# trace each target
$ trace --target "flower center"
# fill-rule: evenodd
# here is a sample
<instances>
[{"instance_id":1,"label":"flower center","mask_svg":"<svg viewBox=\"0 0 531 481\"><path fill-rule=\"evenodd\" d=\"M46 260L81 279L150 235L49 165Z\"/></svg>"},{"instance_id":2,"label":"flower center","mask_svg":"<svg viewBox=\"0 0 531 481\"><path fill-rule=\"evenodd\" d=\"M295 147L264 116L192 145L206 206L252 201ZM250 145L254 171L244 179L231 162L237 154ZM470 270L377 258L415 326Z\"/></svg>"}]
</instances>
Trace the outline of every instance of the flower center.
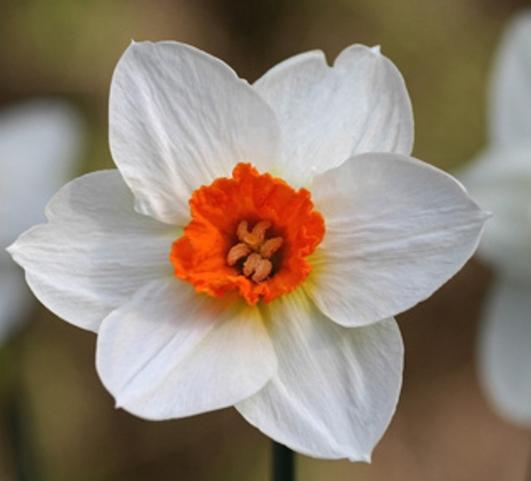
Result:
<instances>
[{"instance_id":1,"label":"flower center","mask_svg":"<svg viewBox=\"0 0 531 481\"><path fill-rule=\"evenodd\" d=\"M271 226L271 222L263 220L258 222L250 232L247 221L243 220L238 225L236 233L239 242L232 247L229 251L226 258L228 266L233 266L241 264L240 269L244 276L253 280L256 284L266 280L273 273L273 265L272 258L279 250L283 243L283 237L275 237L266 239L266 232Z\"/></svg>"},{"instance_id":2,"label":"flower center","mask_svg":"<svg viewBox=\"0 0 531 481\"><path fill-rule=\"evenodd\" d=\"M314 210L309 191L305 189L295 190L284 181L269 174L260 174L249 164L237 164L231 178L218 178L211 185L201 187L194 191L190 200L191 221L186 227L182 236L173 243L170 258L176 276L192 284L197 291L219 297L235 290L248 304L255 304L261 300L267 303L299 286L312 270L307 258L322 240L325 230L323 217Z\"/></svg>"}]
</instances>

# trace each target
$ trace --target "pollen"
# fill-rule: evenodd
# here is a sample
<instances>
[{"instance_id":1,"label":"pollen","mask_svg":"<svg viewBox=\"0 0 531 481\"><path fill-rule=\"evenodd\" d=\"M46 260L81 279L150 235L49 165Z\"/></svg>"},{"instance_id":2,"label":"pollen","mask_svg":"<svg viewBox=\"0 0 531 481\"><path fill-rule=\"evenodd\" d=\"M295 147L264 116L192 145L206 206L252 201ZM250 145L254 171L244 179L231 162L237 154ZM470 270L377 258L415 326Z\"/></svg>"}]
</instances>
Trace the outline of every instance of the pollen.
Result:
<instances>
[{"instance_id":1,"label":"pollen","mask_svg":"<svg viewBox=\"0 0 531 481\"><path fill-rule=\"evenodd\" d=\"M173 243L170 258L176 276L192 284L197 291L221 298L230 292L237 292L248 304L255 304L262 300L267 303L299 286L311 272L311 265L308 259L322 240L325 230L324 219L314 208L309 190L303 189L295 190L284 181L269 174L260 174L249 164L238 164L234 169L231 177L216 179L212 184L198 188L192 195L190 201L191 220L184 230L183 235Z\"/></svg>"}]
</instances>

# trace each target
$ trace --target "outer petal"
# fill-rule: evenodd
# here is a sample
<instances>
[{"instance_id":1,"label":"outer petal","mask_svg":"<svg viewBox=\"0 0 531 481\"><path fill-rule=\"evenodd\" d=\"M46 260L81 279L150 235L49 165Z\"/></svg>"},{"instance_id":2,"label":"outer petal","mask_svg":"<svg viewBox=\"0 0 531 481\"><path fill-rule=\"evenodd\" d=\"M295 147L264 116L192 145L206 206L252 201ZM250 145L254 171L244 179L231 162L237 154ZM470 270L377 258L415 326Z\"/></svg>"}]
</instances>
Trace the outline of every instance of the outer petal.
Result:
<instances>
[{"instance_id":1,"label":"outer petal","mask_svg":"<svg viewBox=\"0 0 531 481\"><path fill-rule=\"evenodd\" d=\"M192 287L176 278L153 282L137 292L131 300L109 315L102 324L98 338L97 357L97 368L103 382L116 399L117 405L141 417L154 420L182 417L229 406L257 392L270 378L276 369L276 359L271 341L262 321L258 310L243 303L225 302L195 292Z\"/></svg>"},{"instance_id":2,"label":"outer petal","mask_svg":"<svg viewBox=\"0 0 531 481\"><path fill-rule=\"evenodd\" d=\"M47 207L46 213L49 223L32 228L20 237L9 249L15 261L25 269L27 282L39 300L57 315L80 327L96 331L100 323L107 314L127 300L139 288L153 279L172 275L169 254L172 242L179 234L178 229L138 214L133 209L133 197L117 171L100 171L76 179L61 189Z\"/></svg>"},{"instance_id":3,"label":"outer petal","mask_svg":"<svg viewBox=\"0 0 531 481\"><path fill-rule=\"evenodd\" d=\"M486 316L480 338L480 376L487 393L501 414L517 423L531 427L531 378L530 374L531 358L531 283L515 283L501 277L495 285L485 312Z\"/></svg>"},{"instance_id":4,"label":"outer petal","mask_svg":"<svg viewBox=\"0 0 531 481\"><path fill-rule=\"evenodd\" d=\"M490 115L491 135L495 142L499 142L509 145L514 142L529 140L531 136L531 9L516 17L506 31L497 55L491 87L491 110Z\"/></svg>"},{"instance_id":5,"label":"outer petal","mask_svg":"<svg viewBox=\"0 0 531 481\"><path fill-rule=\"evenodd\" d=\"M410 101L402 76L392 62L381 54L378 47L372 49L361 45L354 45L344 50L336 59L333 67L329 67L321 51L308 52L289 59L277 65L256 82L254 86L262 96L275 110L281 126L283 137L281 162L276 166L290 182L300 185L309 183L314 175L339 165L351 155L373 151L410 154L413 142L413 119Z\"/></svg>"},{"instance_id":6,"label":"outer petal","mask_svg":"<svg viewBox=\"0 0 531 481\"><path fill-rule=\"evenodd\" d=\"M492 263L506 275L516 278L531 279L531 142L528 142L506 146L494 146L482 154L461 176L464 183L479 203L494 213L493 219L488 225L478 250L484 259Z\"/></svg>"},{"instance_id":7,"label":"outer petal","mask_svg":"<svg viewBox=\"0 0 531 481\"><path fill-rule=\"evenodd\" d=\"M325 314L340 324L348 326L366 325L402 312L426 298L457 272L475 251L486 216L469 197L461 185L448 174L417 160L395 154L365 154L352 158L340 167L316 177L314 181L313 197L316 207L324 216L327 228L324 240L312 263L315 268L304 287Z\"/></svg>"},{"instance_id":8,"label":"outer petal","mask_svg":"<svg viewBox=\"0 0 531 481\"><path fill-rule=\"evenodd\" d=\"M267 170L274 156L279 135L275 117L271 110L244 80L238 78L234 71L221 61L195 48L174 42L148 43L131 43L117 65L112 81L110 99L110 144L114 160L136 197L137 209L162 221L182 225L188 221L188 201L193 190L221 176L228 176L236 163L242 161L251 162L261 170Z\"/></svg>"},{"instance_id":9,"label":"outer petal","mask_svg":"<svg viewBox=\"0 0 531 481\"><path fill-rule=\"evenodd\" d=\"M348 329L336 325L319 312L302 291L298 290L292 294L281 298L270 306L270 327L279 363L277 375L256 395L235 406L247 420L273 439L307 455L323 458L348 458L354 461L370 461L371 451L384 432L396 407L401 386L403 359L403 344L395 321L390 319L369 327Z\"/></svg>"},{"instance_id":10,"label":"outer petal","mask_svg":"<svg viewBox=\"0 0 531 481\"><path fill-rule=\"evenodd\" d=\"M46 204L59 187L71 177L73 165L79 150L80 136L80 119L67 105L51 101L42 100L30 102L4 111L0 114L0 247L2 250L17 237L22 231L43 220L43 212Z\"/></svg>"}]
</instances>

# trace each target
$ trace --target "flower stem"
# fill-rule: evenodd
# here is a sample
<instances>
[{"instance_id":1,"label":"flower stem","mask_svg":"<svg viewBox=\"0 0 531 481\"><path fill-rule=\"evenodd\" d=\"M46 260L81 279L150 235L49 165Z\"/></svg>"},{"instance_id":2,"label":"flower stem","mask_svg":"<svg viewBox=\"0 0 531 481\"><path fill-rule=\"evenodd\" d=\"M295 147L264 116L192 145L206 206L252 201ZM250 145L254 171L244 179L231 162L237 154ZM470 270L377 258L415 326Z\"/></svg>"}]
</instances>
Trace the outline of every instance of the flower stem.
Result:
<instances>
[{"instance_id":1,"label":"flower stem","mask_svg":"<svg viewBox=\"0 0 531 481\"><path fill-rule=\"evenodd\" d=\"M272 449L272 481L295 481L295 464L294 453L288 448L274 441L273 440Z\"/></svg>"}]
</instances>

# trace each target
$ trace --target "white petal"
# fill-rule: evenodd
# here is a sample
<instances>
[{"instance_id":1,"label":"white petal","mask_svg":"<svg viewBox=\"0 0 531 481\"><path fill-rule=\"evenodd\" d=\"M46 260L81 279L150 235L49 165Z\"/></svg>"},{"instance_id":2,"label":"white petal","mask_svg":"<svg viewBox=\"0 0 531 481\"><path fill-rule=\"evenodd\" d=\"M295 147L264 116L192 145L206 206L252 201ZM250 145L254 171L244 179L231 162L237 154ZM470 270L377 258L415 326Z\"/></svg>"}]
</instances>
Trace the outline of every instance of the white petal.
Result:
<instances>
[{"instance_id":1,"label":"white petal","mask_svg":"<svg viewBox=\"0 0 531 481\"><path fill-rule=\"evenodd\" d=\"M530 374L531 360L531 282L520 284L512 282L501 277L496 283L490 296L486 311L480 339L480 377L488 395L499 412L512 421L531 427L531 378Z\"/></svg>"},{"instance_id":2,"label":"white petal","mask_svg":"<svg viewBox=\"0 0 531 481\"><path fill-rule=\"evenodd\" d=\"M304 287L323 312L340 324L348 326L365 325L397 314L411 307L429 296L460 269L476 249L486 216L470 198L460 184L450 176L439 170L415 159L395 154L364 154L352 158L340 167L316 177L312 194L317 209L323 214L326 224L325 237L312 262L314 269Z\"/></svg>"},{"instance_id":3,"label":"white petal","mask_svg":"<svg viewBox=\"0 0 531 481\"><path fill-rule=\"evenodd\" d=\"M236 406L245 419L275 440L301 453L320 458L348 458L354 461L370 461L371 451L384 432L395 410L401 386L403 359L403 345L396 322L391 319L367 327L347 329L337 325L320 313L304 294L300 290L283 297L271 304L268 321L278 359L278 373L259 393Z\"/></svg>"},{"instance_id":4,"label":"white petal","mask_svg":"<svg viewBox=\"0 0 531 481\"><path fill-rule=\"evenodd\" d=\"M237 162L251 162L260 170L267 170L274 157L279 133L274 114L246 82L240 78L223 62L195 48L174 42L143 43L131 43L117 65L112 81L110 99L110 144L114 160L135 195L139 211L165 222L183 225L188 222L188 201L193 190L221 176L228 176Z\"/></svg>"},{"instance_id":5,"label":"white petal","mask_svg":"<svg viewBox=\"0 0 531 481\"><path fill-rule=\"evenodd\" d=\"M491 87L491 111L489 116L491 127L491 136L494 141L509 145L513 142L529 140L531 133L531 12L527 11L514 19L506 31L497 55Z\"/></svg>"},{"instance_id":6,"label":"white petal","mask_svg":"<svg viewBox=\"0 0 531 481\"><path fill-rule=\"evenodd\" d=\"M485 208L494 213L493 218L487 225L478 251L484 259L493 264L507 275L516 278L531 279L531 142L510 145L492 147L485 152L462 173L461 178L473 197Z\"/></svg>"},{"instance_id":7,"label":"white petal","mask_svg":"<svg viewBox=\"0 0 531 481\"><path fill-rule=\"evenodd\" d=\"M63 187L52 200L45 211L50 223L34 227L20 237L9 249L15 261L26 270L26 279L37 298L48 308L62 318L82 328L96 330L105 316L126 301L139 288L153 279L173 275L169 255L173 240L179 236L179 229L160 223L133 211L133 197L117 171L101 171L80 177Z\"/></svg>"},{"instance_id":8,"label":"white petal","mask_svg":"<svg viewBox=\"0 0 531 481\"><path fill-rule=\"evenodd\" d=\"M14 265L8 265L0 260L0 344L24 318L32 304L30 291L25 284L22 274Z\"/></svg>"},{"instance_id":9,"label":"white petal","mask_svg":"<svg viewBox=\"0 0 531 481\"><path fill-rule=\"evenodd\" d=\"M103 383L116 399L117 405L140 417L155 420L183 417L229 406L255 393L269 380L276 369L276 359L271 341L257 309L240 302L227 302L196 293L190 285L175 279L155 281L136 293L130 301L109 315L103 322L98 336L97 357L97 368Z\"/></svg>"},{"instance_id":10,"label":"white petal","mask_svg":"<svg viewBox=\"0 0 531 481\"><path fill-rule=\"evenodd\" d=\"M254 86L262 96L275 110L282 129L282 158L277 167L285 178L296 185L308 184L313 176L339 165L352 155L370 151L391 152L410 154L413 142L413 119L410 101L402 76L392 62L380 53L378 49L354 44L339 54L332 67L327 66L323 52L318 51L308 52L289 59L277 65L256 82Z\"/></svg>"},{"instance_id":11,"label":"white petal","mask_svg":"<svg viewBox=\"0 0 531 481\"><path fill-rule=\"evenodd\" d=\"M29 102L3 111L0 115L0 246L2 250L17 237L21 232L44 219L44 209L46 204L59 187L73 175L73 165L80 147L80 120L74 111L62 103L42 100Z\"/></svg>"}]
</instances>

